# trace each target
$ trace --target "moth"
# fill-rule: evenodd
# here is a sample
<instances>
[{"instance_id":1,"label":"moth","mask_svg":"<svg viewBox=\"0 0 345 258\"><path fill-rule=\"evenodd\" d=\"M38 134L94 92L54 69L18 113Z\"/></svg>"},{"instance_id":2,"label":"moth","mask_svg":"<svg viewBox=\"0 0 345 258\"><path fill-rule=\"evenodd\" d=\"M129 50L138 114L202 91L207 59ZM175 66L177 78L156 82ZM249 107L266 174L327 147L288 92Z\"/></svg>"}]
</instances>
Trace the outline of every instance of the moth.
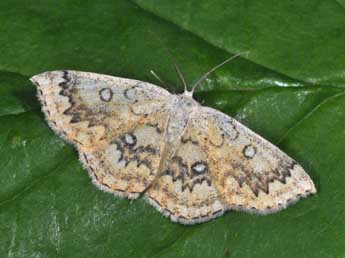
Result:
<instances>
[{"instance_id":1,"label":"moth","mask_svg":"<svg viewBox=\"0 0 345 258\"><path fill-rule=\"evenodd\" d=\"M37 86L39 99L44 113L51 128L68 142L73 144L78 151L80 159L96 186L101 189L121 197L132 199L143 197L163 214L175 222L186 224L201 223L220 216L227 210L238 210L263 214L276 212L303 197L317 192L311 179L299 164L276 147L234 119L223 113L212 108L203 106L193 99L193 92L196 86L219 65L202 77L189 92L182 74L177 70L185 86L184 94L175 95L162 88L146 82L86 72L72 71L50 71L32 77L31 81Z\"/></svg>"}]
</instances>

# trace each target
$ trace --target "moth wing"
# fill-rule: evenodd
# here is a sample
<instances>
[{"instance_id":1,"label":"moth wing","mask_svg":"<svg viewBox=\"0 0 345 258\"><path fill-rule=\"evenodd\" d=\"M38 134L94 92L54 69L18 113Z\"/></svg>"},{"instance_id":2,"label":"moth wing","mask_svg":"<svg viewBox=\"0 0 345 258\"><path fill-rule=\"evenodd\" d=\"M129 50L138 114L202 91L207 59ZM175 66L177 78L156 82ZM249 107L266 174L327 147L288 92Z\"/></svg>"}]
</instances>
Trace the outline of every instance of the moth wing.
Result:
<instances>
[{"instance_id":1,"label":"moth wing","mask_svg":"<svg viewBox=\"0 0 345 258\"><path fill-rule=\"evenodd\" d=\"M174 98L170 93L163 89L145 82L91 73L72 71L53 71L34 76L31 80L37 85L39 98L43 106L43 110L50 125L56 132L68 141L74 144L78 150L80 158L96 185L103 190L125 197L135 198L148 187L155 176L161 155L161 148L163 144L163 135L167 122L171 104Z\"/></svg>"},{"instance_id":2,"label":"moth wing","mask_svg":"<svg viewBox=\"0 0 345 258\"><path fill-rule=\"evenodd\" d=\"M210 172L211 178L217 189L221 199L228 209L233 209L242 210L265 214L275 212L284 208L291 203L316 192L316 189L312 180L299 164L275 146L252 131L234 119L219 111L206 107L202 107L196 116L192 119L191 123L195 131L194 135L199 135L199 141L209 160Z\"/></svg>"},{"instance_id":3,"label":"moth wing","mask_svg":"<svg viewBox=\"0 0 345 258\"><path fill-rule=\"evenodd\" d=\"M157 173L162 154L162 150L164 146L164 133L157 124L149 124L138 124L135 128L130 131L126 132L115 138L107 145L101 149L86 151L88 150L79 151L80 158L93 180L93 183L101 189L115 194L122 197L127 197L133 199L139 197L141 193L150 187Z\"/></svg>"},{"instance_id":4,"label":"moth wing","mask_svg":"<svg viewBox=\"0 0 345 258\"><path fill-rule=\"evenodd\" d=\"M176 148L169 148L162 161L157 177L145 194L145 198L155 207L166 216L170 217L172 221L189 224L201 223L222 215L226 208L220 199L219 194L211 177L208 154L200 144L197 133L193 124L189 123L181 137L177 140Z\"/></svg>"},{"instance_id":5,"label":"moth wing","mask_svg":"<svg viewBox=\"0 0 345 258\"><path fill-rule=\"evenodd\" d=\"M31 80L37 87L38 91L38 96L42 104L42 108L50 125L54 131L79 148L89 150L94 148L97 149L108 144L115 138L123 133L131 130L140 122L154 122L162 119L168 116L172 95L167 91L161 88L146 82L98 74L85 72L71 71L53 71L43 73L32 77Z\"/></svg>"}]
</instances>

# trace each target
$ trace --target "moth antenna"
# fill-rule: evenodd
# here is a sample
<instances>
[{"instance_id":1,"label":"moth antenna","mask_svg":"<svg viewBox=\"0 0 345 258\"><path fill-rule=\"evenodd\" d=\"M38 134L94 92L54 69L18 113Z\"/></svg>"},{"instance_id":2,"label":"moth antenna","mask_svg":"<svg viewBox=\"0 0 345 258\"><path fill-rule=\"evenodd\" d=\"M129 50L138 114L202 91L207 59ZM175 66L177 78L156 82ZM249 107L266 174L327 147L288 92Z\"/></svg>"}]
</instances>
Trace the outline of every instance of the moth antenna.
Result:
<instances>
[{"instance_id":1,"label":"moth antenna","mask_svg":"<svg viewBox=\"0 0 345 258\"><path fill-rule=\"evenodd\" d=\"M213 72L217 69L219 68L230 61L240 56L240 55L247 54L250 52L248 51L244 51L246 52L242 52L230 57L214 67L207 72L198 80L192 85L192 89L191 91L193 95L194 91L198 85L202 82Z\"/></svg>"},{"instance_id":2,"label":"moth antenna","mask_svg":"<svg viewBox=\"0 0 345 258\"><path fill-rule=\"evenodd\" d=\"M171 52L169 49L164 47L164 48L167 52L169 56L171 61L173 64L175 68L176 72L178 75L184 87L184 92L185 92L189 91L187 89L187 84L183 75L180 69Z\"/></svg>"},{"instance_id":3,"label":"moth antenna","mask_svg":"<svg viewBox=\"0 0 345 258\"><path fill-rule=\"evenodd\" d=\"M184 92L185 92L189 91L187 89L187 85L183 75L179 67L175 61L173 59L173 61L175 68L176 71L180 79L183 84L184 88Z\"/></svg>"},{"instance_id":4,"label":"moth antenna","mask_svg":"<svg viewBox=\"0 0 345 258\"><path fill-rule=\"evenodd\" d=\"M166 83L152 70L150 70L150 72L162 85L166 86Z\"/></svg>"},{"instance_id":5,"label":"moth antenna","mask_svg":"<svg viewBox=\"0 0 345 258\"><path fill-rule=\"evenodd\" d=\"M149 30L149 33L153 36L161 43L162 47L167 53L170 60L173 64L175 68L177 75L178 73L179 78L181 81L184 87L184 92L187 92L187 84L185 79L176 61L173 56L172 52L170 50L163 42L161 38L159 38L157 34L153 31Z\"/></svg>"}]
</instances>

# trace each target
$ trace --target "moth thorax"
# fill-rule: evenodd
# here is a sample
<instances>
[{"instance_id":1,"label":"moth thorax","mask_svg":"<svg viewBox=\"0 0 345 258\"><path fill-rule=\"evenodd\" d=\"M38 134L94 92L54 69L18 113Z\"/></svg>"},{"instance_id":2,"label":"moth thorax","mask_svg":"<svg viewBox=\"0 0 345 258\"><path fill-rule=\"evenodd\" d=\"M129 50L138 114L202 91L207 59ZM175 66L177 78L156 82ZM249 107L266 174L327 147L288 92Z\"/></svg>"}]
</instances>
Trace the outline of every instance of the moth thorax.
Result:
<instances>
[{"instance_id":1,"label":"moth thorax","mask_svg":"<svg viewBox=\"0 0 345 258\"><path fill-rule=\"evenodd\" d=\"M187 125L190 116L193 112L194 108L197 106L197 102L192 99L192 98L181 96L179 96L172 109L170 114L169 121L167 129L167 138L168 142L172 142L171 143L177 139L179 139L184 130Z\"/></svg>"}]
</instances>

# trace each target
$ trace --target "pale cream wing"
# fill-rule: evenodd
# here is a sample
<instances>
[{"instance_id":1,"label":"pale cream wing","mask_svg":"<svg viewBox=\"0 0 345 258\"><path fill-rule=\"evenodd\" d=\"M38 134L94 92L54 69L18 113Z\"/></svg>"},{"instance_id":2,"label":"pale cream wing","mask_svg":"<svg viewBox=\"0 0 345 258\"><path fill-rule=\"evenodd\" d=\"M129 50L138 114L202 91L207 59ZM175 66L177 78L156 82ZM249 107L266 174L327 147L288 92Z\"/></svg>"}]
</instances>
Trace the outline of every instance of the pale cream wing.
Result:
<instances>
[{"instance_id":1,"label":"pale cream wing","mask_svg":"<svg viewBox=\"0 0 345 258\"><path fill-rule=\"evenodd\" d=\"M161 156L161 149L164 144L163 136L171 106L174 98L170 93L163 89L148 83L115 77L91 73L72 71L53 71L34 76L31 80L37 85L39 98L43 106L43 110L50 125L55 131L77 147L80 158L96 185L104 190L126 197L135 198L149 186L155 175Z\"/></svg>"},{"instance_id":2,"label":"pale cream wing","mask_svg":"<svg viewBox=\"0 0 345 258\"><path fill-rule=\"evenodd\" d=\"M223 203L230 209L244 210L259 213L271 213L282 209L301 198L316 192L316 189L311 179L299 164L276 147L234 119L212 108L202 107L195 117L191 120L191 124L193 124L194 134L199 136L198 140L200 143L208 158L209 162L211 181L216 187Z\"/></svg>"},{"instance_id":3,"label":"pale cream wing","mask_svg":"<svg viewBox=\"0 0 345 258\"><path fill-rule=\"evenodd\" d=\"M150 186L156 175L161 158L162 149L164 146L164 128L163 124L139 124L130 131L126 132L115 138L106 146L100 149L91 151L80 151L80 159L88 170L94 184L106 191L114 193L117 195L132 198L136 198Z\"/></svg>"},{"instance_id":4,"label":"pale cream wing","mask_svg":"<svg viewBox=\"0 0 345 258\"><path fill-rule=\"evenodd\" d=\"M105 146L116 137L120 135L124 132L130 131L137 123L156 123L155 121L168 116L170 105L172 102L172 95L167 91L154 85L144 82L116 77L86 72L70 71L54 71L42 73L33 77L30 79L37 86L38 92L38 96L42 104L42 108L50 125L58 134L63 136L68 141L74 144L81 149L97 149L101 146Z\"/></svg>"},{"instance_id":5,"label":"pale cream wing","mask_svg":"<svg viewBox=\"0 0 345 258\"><path fill-rule=\"evenodd\" d=\"M179 222L185 224L191 224L204 222L223 214L226 208L221 202L210 172L209 159L208 155L202 147L190 124L189 123L181 138L177 139L176 149L168 149L167 153L162 161L160 169L156 179L146 193L146 199L155 207L166 216L170 217L172 221Z\"/></svg>"}]
</instances>

